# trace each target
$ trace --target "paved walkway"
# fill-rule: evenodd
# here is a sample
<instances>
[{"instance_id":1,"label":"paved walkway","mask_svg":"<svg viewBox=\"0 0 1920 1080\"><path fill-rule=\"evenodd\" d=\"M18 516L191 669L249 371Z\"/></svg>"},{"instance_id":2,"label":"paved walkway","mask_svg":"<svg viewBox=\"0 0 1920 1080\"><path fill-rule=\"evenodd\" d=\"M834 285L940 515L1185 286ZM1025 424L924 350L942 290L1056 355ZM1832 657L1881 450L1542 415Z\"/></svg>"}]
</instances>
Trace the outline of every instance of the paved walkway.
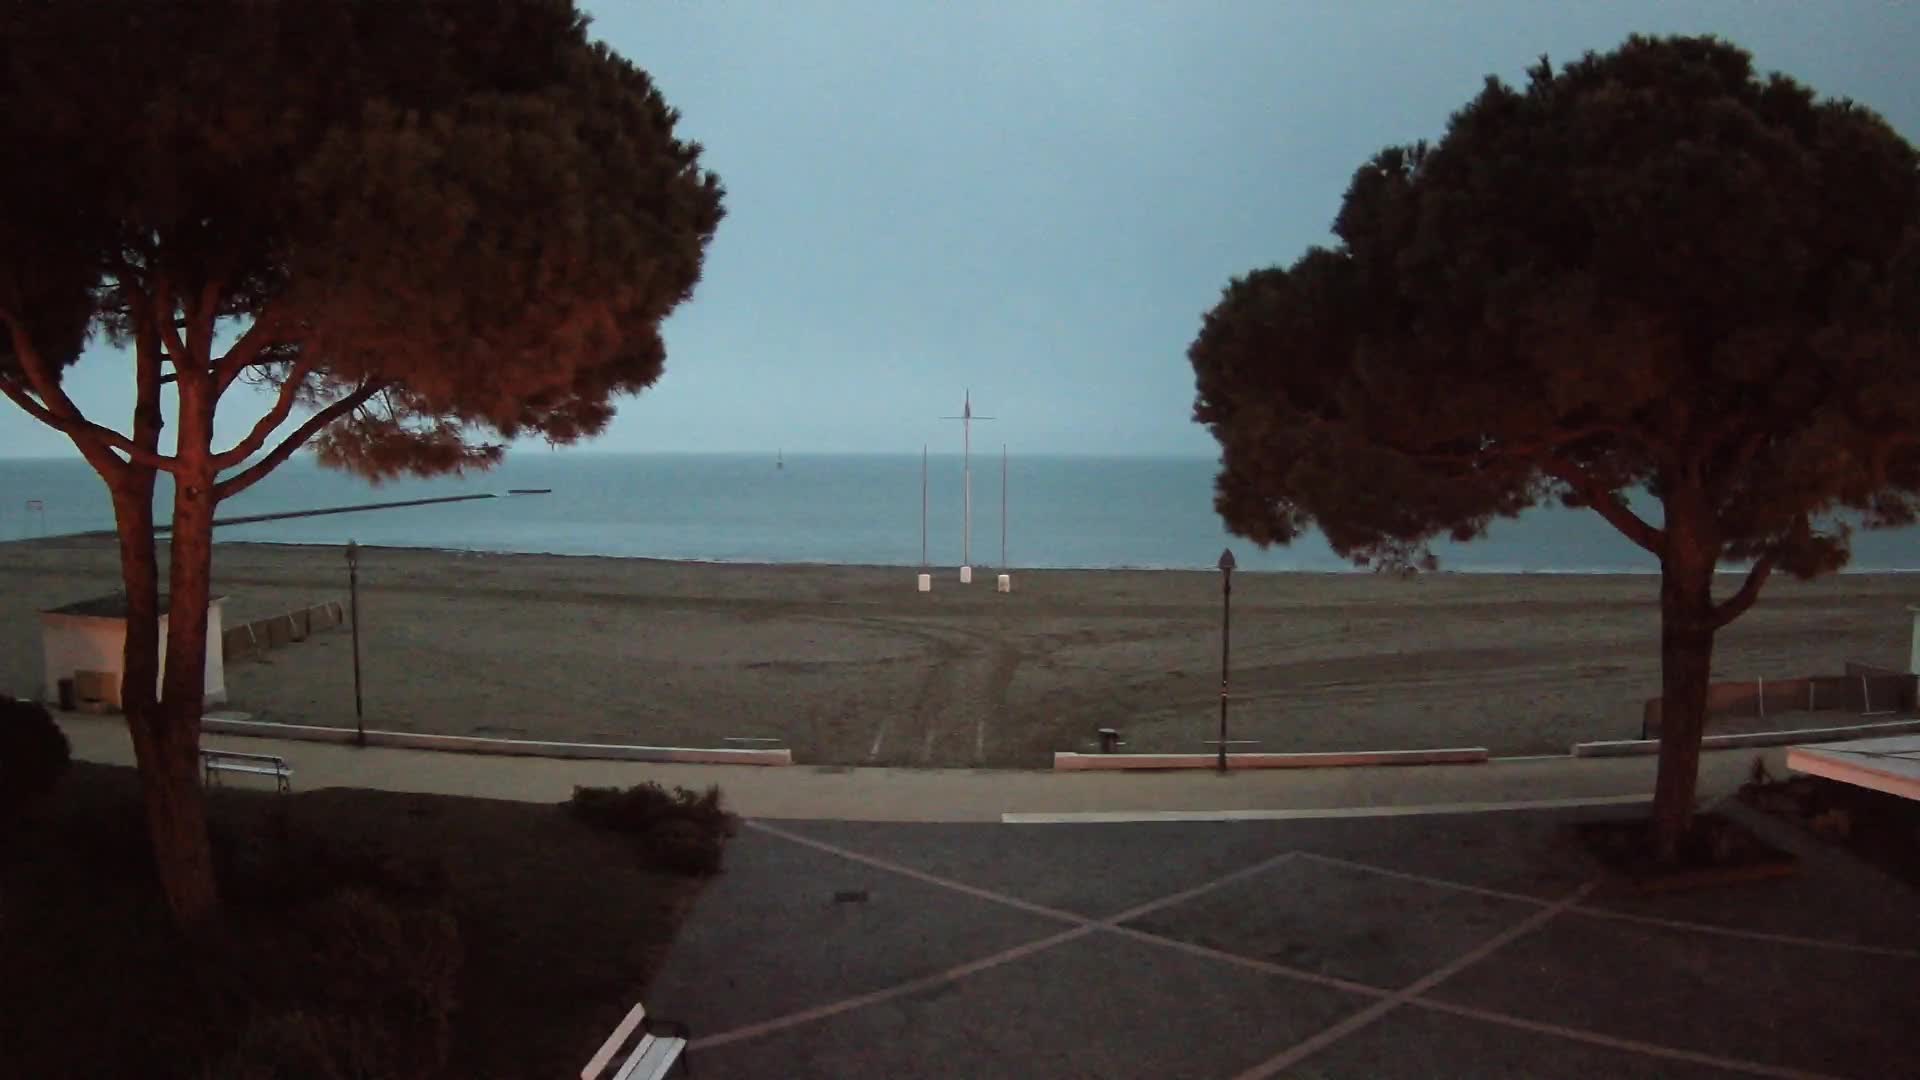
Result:
<instances>
[{"instance_id":1,"label":"paved walkway","mask_svg":"<svg viewBox=\"0 0 1920 1080\"><path fill-rule=\"evenodd\" d=\"M511 757L351 746L236 736L207 736L205 746L284 756L293 766L296 791L338 786L548 802L565 800L575 785L628 785L648 780L696 788L720 784L731 810L750 818L891 821L1002 821L1005 814L1106 814L1124 817L1185 812L1276 812L1358 807L1408 807L1644 796L1652 790L1656 759L1557 757L1480 765L1236 771L1223 777L1208 771L1059 774L1041 771L883 768L714 766ZM130 765L133 750L121 719L65 714L59 719L81 760ZM1729 793L1745 779L1754 750L1703 754L1702 793L1708 797ZM1784 754L1769 755L1777 772Z\"/></svg>"},{"instance_id":2,"label":"paved walkway","mask_svg":"<svg viewBox=\"0 0 1920 1080\"><path fill-rule=\"evenodd\" d=\"M890 1077L1780 1077L1916 1075L1911 1012L1920 976L1920 896L1872 870L1760 823L1808 860L1801 877L1657 899L1609 895L1558 826L1615 811L1588 808L1300 821L1103 825L1019 825L750 821L680 936L648 1000L651 1010L695 1025L694 1066L701 1077L885 1078Z\"/></svg>"},{"instance_id":3,"label":"paved walkway","mask_svg":"<svg viewBox=\"0 0 1920 1080\"><path fill-rule=\"evenodd\" d=\"M1621 812L1651 789L1652 759L1552 759L1477 766L1145 775L689 766L509 758L215 736L208 744L288 757L298 790L345 786L541 801L564 799L575 784L718 784L748 821L679 937L647 1001L654 1014L691 1022L699 1076L861 1079L891 1077L1717 1077L1920 1076L1911 1037L1912 1005L1920 977L1920 895L1870 868L1761 817L1750 823L1805 859L1798 878L1655 899L1608 894L1559 826ZM116 764L132 760L124 727L115 719L63 718L78 758ZM1702 795L1721 797L1743 780L1753 752L1706 754ZM1492 810L1491 805L1591 799L1602 806Z\"/></svg>"}]
</instances>

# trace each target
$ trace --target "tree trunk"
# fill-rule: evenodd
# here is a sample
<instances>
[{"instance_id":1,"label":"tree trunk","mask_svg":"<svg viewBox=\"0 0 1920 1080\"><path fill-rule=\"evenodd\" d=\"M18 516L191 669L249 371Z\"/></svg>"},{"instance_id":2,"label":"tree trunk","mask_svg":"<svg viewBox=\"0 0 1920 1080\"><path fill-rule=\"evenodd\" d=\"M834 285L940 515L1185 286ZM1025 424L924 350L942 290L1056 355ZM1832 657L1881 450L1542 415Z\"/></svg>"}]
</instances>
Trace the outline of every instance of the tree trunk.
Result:
<instances>
[{"instance_id":1,"label":"tree trunk","mask_svg":"<svg viewBox=\"0 0 1920 1080\"><path fill-rule=\"evenodd\" d=\"M208 607L211 596L211 553L215 471L211 457L212 404L204 378L181 378L175 495L170 542L168 635L160 701L148 733L155 766L147 783L149 820L161 882L177 921L190 928L204 923L217 912L218 895L207 829L204 794L200 785L198 755L206 663Z\"/></svg>"},{"instance_id":2,"label":"tree trunk","mask_svg":"<svg viewBox=\"0 0 1920 1080\"><path fill-rule=\"evenodd\" d=\"M1711 593L1712 574L1718 558L1718 545L1698 529L1699 520L1680 499L1668 498L1667 550L1662 560L1662 694L1660 747L1652 817L1651 840L1655 857L1664 864L1677 861L1681 844L1691 824L1706 717L1714 633Z\"/></svg>"},{"instance_id":3,"label":"tree trunk","mask_svg":"<svg viewBox=\"0 0 1920 1080\"><path fill-rule=\"evenodd\" d=\"M197 710L192 726L182 726L163 704L155 689L160 677L158 622L158 579L153 526L153 473L136 469L112 490L128 610L120 698L135 752L157 879L176 921L185 926L203 925L218 907L197 756ZM169 618L170 630L182 620Z\"/></svg>"}]
</instances>

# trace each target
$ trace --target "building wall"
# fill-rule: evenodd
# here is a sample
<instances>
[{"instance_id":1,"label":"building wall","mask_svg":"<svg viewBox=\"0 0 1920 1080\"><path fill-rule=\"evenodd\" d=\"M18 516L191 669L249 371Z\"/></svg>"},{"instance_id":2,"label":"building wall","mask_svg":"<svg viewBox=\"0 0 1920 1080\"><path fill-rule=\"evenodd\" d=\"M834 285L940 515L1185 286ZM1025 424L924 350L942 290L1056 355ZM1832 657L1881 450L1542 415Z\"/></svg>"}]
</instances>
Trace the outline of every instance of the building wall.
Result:
<instances>
[{"instance_id":1,"label":"building wall","mask_svg":"<svg viewBox=\"0 0 1920 1080\"><path fill-rule=\"evenodd\" d=\"M123 673L125 621L121 619L42 613L43 680L42 699L48 702L58 702L58 682L80 671L98 671L118 677ZM223 640L223 599L215 599L209 606L204 692L207 704L225 703ZM167 616L160 617L160 669L164 678L166 655ZM120 705L117 697L111 703L116 710Z\"/></svg>"}]
</instances>

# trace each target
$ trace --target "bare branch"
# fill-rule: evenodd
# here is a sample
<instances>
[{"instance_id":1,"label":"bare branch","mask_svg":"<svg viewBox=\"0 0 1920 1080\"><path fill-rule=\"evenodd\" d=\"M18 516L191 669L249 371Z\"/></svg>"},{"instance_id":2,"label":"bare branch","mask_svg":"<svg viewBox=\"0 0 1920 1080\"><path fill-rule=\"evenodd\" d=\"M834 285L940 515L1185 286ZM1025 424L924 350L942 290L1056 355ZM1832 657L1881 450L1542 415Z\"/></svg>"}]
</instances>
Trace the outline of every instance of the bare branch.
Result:
<instances>
[{"instance_id":1,"label":"bare branch","mask_svg":"<svg viewBox=\"0 0 1920 1080\"><path fill-rule=\"evenodd\" d=\"M300 390L313 365L304 359L297 362L280 389L272 408L258 420L247 436L229 450L215 454L214 459L215 468L223 469L239 464L258 451L270 436L290 414L298 398Z\"/></svg>"},{"instance_id":2,"label":"bare branch","mask_svg":"<svg viewBox=\"0 0 1920 1080\"><path fill-rule=\"evenodd\" d=\"M1732 596L1713 607L1710 619L1711 627L1716 630L1729 624L1752 606L1777 562L1775 553L1770 551L1759 559L1750 569L1740 589Z\"/></svg>"},{"instance_id":3,"label":"bare branch","mask_svg":"<svg viewBox=\"0 0 1920 1080\"><path fill-rule=\"evenodd\" d=\"M312 415L270 452L245 470L215 484L214 499L218 502L240 493L276 468L318 432L358 407L383 387L381 383L366 383L346 396L336 400Z\"/></svg>"},{"instance_id":4,"label":"bare branch","mask_svg":"<svg viewBox=\"0 0 1920 1080\"><path fill-rule=\"evenodd\" d=\"M1631 541L1657 556L1664 556L1666 544L1665 531L1652 526L1636 515L1614 492L1603 487L1575 465L1555 457L1544 464L1549 474L1572 487L1584 501Z\"/></svg>"}]
</instances>

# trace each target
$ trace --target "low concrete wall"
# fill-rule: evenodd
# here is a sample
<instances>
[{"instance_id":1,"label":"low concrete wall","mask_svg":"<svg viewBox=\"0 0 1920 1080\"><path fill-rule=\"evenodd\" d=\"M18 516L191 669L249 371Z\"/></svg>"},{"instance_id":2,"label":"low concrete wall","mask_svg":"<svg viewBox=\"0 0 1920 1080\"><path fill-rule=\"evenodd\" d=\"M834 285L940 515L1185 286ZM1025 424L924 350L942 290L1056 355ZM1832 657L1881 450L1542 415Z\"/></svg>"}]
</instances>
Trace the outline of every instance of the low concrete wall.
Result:
<instances>
[{"instance_id":1,"label":"low concrete wall","mask_svg":"<svg viewBox=\"0 0 1920 1080\"><path fill-rule=\"evenodd\" d=\"M1705 736L1702 740L1703 750L1785 745L1887 736L1920 731L1920 720L1911 719L1841 726ZM1575 744L1570 752L1576 757L1600 757L1649 755L1658 753L1658 739L1600 741Z\"/></svg>"},{"instance_id":2,"label":"low concrete wall","mask_svg":"<svg viewBox=\"0 0 1920 1080\"><path fill-rule=\"evenodd\" d=\"M1292 753L1229 753L1228 760L1229 769L1299 768L1451 764L1482 764L1488 760L1488 750L1478 747L1425 750ZM1053 763L1056 771L1207 769L1218 767L1218 754L1091 754L1072 752L1056 752Z\"/></svg>"},{"instance_id":3,"label":"low concrete wall","mask_svg":"<svg viewBox=\"0 0 1920 1080\"><path fill-rule=\"evenodd\" d=\"M789 749L744 749L664 747L535 741L369 730L365 731L367 746L540 757L769 766L788 766L794 763ZM357 741L356 729L325 726L281 724L208 715L201 720L204 733L352 744Z\"/></svg>"}]
</instances>

